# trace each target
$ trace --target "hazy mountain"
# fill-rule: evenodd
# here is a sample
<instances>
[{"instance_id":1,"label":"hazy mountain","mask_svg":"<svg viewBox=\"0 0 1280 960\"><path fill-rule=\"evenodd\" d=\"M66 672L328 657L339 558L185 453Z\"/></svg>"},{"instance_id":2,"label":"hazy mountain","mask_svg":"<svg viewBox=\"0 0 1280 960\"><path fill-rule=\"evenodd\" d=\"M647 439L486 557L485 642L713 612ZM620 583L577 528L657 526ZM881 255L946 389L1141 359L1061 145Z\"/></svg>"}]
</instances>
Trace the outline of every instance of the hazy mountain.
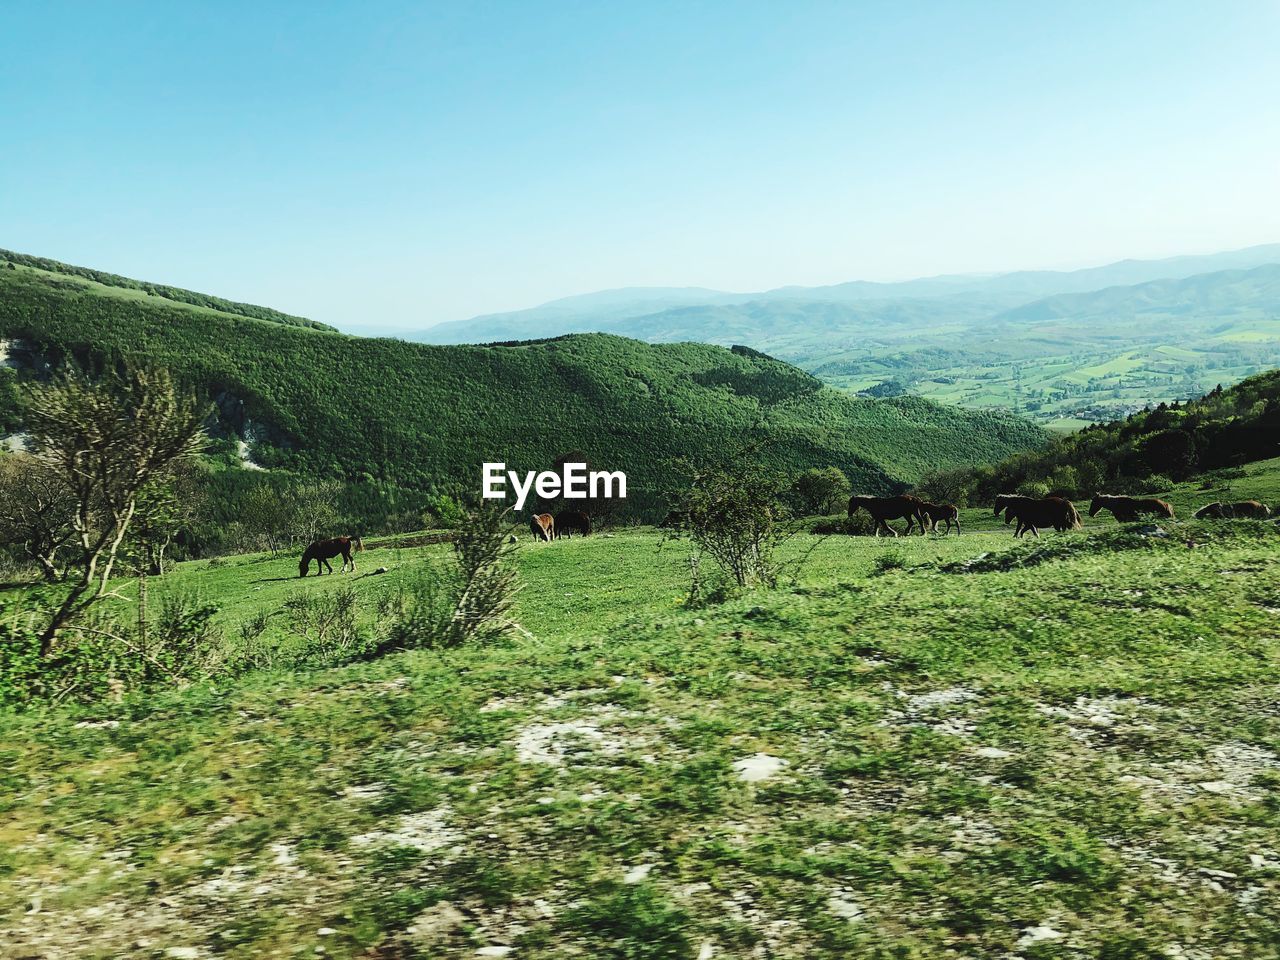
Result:
<instances>
[{"instance_id":1,"label":"hazy mountain","mask_svg":"<svg viewBox=\"0 0 1280 960\"><path fill-rule=\"evenodd\" d=\"M891 283L860 281L817 287L784 287L762 292L738 294L700 288L622 288L566 298L521 311L491 314L436 326L406 338L436 343L469 343L538 338L572 332L603 330L644 339L704 339L713 342L738 342L751 335L763 344L784 333L797 321L827 323L842 327L868 321L874 324L907 313L918 317L929 311L938 327L968 319L987 308L988 316L1053 295L1082 292L1280 262L1280 243L1214 254L1150 260L1129 260L1073 271L1022 271L993 275L948 275ZM850 306L851 310L809 308L813 302ZM896 308L892 301L927 301ZM696 324L691 331L679 327L686 318Z\"/></svg>"},{"instance_id":2,"label":"hazy mountain","mask_svg":"<svg viewBox=\"0 0 1280 960\"><path fill-rule=\"evenodd\" d=\"M1185 317L1198 315L1215 320L1247 316L1280 316L1280 262L1243 270L1226 270L1178 279L1165 279L1127 286L1115 286L1084 293L1063 294L1032 302L1002 313L997 319L1019 322L1033 322L1069 318L1084 320L1104 318L1120 319L1142 315L1175 316Z\"/></svg>"}]
</instances>

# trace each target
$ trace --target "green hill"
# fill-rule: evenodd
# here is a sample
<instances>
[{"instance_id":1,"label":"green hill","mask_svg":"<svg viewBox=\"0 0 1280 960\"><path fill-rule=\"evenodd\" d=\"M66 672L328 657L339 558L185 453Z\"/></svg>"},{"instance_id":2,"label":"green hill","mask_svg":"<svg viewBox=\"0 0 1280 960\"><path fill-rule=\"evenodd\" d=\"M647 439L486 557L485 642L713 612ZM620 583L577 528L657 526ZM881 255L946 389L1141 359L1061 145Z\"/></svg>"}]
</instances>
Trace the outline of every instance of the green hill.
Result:
<instances>
[{"instance_id":1,"label":"green hill","mask_svg":"<svg viewBox=\"0 0 1280 960\"><path fill-rule=\"evenodd\" d=\"M224 309L182 302L129 283L110 285L74 273L40 269L28 262L0 269L0 336L29 369L70 356L130 355L171 368L214 401L224 436L249 440L255 463L300 474L416 489L478 490L481 462L500 460L519 470L548 468L557 455L580 450L595 464L628 472L632 511L658 510L672 459L722 457L750 441L763 444L763 458L781 471L794 472L815 465L839 465L862 490L887 491L911 483L930 470L992 460L1043 442L1039 428L1006 414L966 412L910 397L875 402L840 394L793 367L753 351L686 343L655 345L602 334L496 346L430 346L393 340L357 338ZM0 419L15 417L0 384Z\"/></svg>"},{"instance_id":2,"label":"green hill","mask_svg":"<svg viewBox=\"0 0 1280 960\"><path fill-rule=\"evenodd\" d=\"M721 344L744 343L800 366L831 385L856 393L886 382L906 392L968 407L1013 409L1052 426L1068 428L1116 419L1152 403L1192 397L1280 364L1280 244L1222 254L1155 261L1127 261L1072 273L1022 272L986 277L944 277L893 284L855 283L816 288L787 288L755 294L654 290L647 298L626 290L557 301L535 309L442 325L419 334L430 342L456 342L603 330L654 342L689 339Z\"/></svg>"},{"instance_id":3,"label":"green hill","mask_svg":"<svg viewBox=\"0 0 1280 960\"><path fill-rule=\"evenodd\" d=\"M1245 465L1280 455L1280 369L1250 377L1228 389L1219 388L1185 404L1165 404L1109 424L1092 426L1031 452L1019 454L993 466L966 469L949 476L930 478L934 495L945 491L950 498L988 502L996 494L1031 482L1086 498L1096 491L1119 493L1164 492L1172 482L1217 471L1219 481L1236 473ZM1214 484L1212 476L1205 481L1206 489Z\"/></svg>"},{"instance_id":4,"label":"green hill","mask_svg":"<svg viewBox=\"0 0 1280 960\"><path fill-rule=\"evenodd\" d=\"M45 282L56 285L60 280L64 289L74 289L76 280L86 281L80 285L102 295L122 295L139 294L228 314L317 329L332 330L328 325L261 306L236 302L171 286L135 280L106 272L66 264L52 259L37 257L0 249L0 264L31 268L36 273L46 275Z\"/></svg>"}]
</instances>

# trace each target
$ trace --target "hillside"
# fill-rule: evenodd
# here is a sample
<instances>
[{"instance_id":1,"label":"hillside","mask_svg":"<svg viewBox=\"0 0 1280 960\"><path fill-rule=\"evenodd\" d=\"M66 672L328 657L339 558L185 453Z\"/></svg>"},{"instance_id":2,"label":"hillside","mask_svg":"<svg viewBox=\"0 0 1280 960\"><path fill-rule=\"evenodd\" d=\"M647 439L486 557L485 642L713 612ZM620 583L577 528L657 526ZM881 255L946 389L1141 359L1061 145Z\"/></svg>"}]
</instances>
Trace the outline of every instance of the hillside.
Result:
<instances>
[{"instance_id":1,"label":"hillside","mask_svg":"<svg viewBox=\"0 0 1280 960\"><path fill-rule=\"evenodd\" d=\"M1225 390L1219 388L1185 404L1162 405L1109 424L1093 426L1054 441L1041 449L1021 454L994 465L962 470L937 480L933 492L951 499L990 502L993 495L1031 483L1087 498L1097 491L1121 493L1162 492L1172 481L1182 481L1201 474L1217 472L1228 477L1247 464L1267 460L1280 453L1280 369L1251 377Z\"/></svg>"},{"instance_id":2,"label":"hillside","mask_svg":"<svg viewBox=\"0 0 1280 960\"><path fill-rule=\"evenodd\" d=\"M1151 403L1191 397L1280 363L1280 303L1275 279L1280 267L1280 244L1214 255L1119 263L1071 272L1029 271L986 277L940 277L894 284L854 283L815 288L787 288L755 294L656 290L651 297L627 296L627 291L558 301L531 310L442 325L419 335L430 342L471 341L592 330L612 332L656 342L690 338L718 344L745 343L800 366L833 385L856 393L888 381L907 392L969 407L1014 409L1047 424L1069 428L1116 418Z\"/></svg>"},{"instance_id":3,"label":"hillside","mask_svg":"<svg viewBox=\"0 0 1280 960\"><path fill-rule=\"evenodd\" d=\"M331 330L328 325L261 306L236 302L171 286L135 280L106 272L67 264L52 259L37 257L0 249L0 267L29 268L35 275L44 275L45 282L54 284L61 279L64 289L72 288L75 280L88 281L81 285L100 295L119 295L142 294L174 302L208 309L216 312L309 328Z\"/></svg>"},{"instance_id":4,"label":"hillside","mask_svg":"<svg viewBox=\"0 0 1280 960\"><path fill-rule=\"evenodd\" d=\"M1243 270L1222 271L1177 279L1158 280L1131 286L1117 286L1084 293L1064 294L1032 302L999 315L998 320L1033 323L1071 318L1087 321L1126 320L1152 317L1211 316L1224 321L1238 319L1275 319L1280 316L1280 262Z\"/></svg>"},{"instance_id":5,"label":"hillside","mask_svg":"<svg viewBox=\"0 0 1280 960\"><path fill-rule=\"evenodd\" d=\"M633 510L660 510L673 459L723 457L751 442L763 444L763 459L788 473L816 465L840 465L861 489L885 491L911 483L929 469L995 459L1042 442L1039 429L1008 415L966 412L911 398L872 402L836 393L797 369L752 351L686 343L651 345L613 336L587 335L493 347L443 347L355 337L187 305L131 287L126 297L92 282L19 266L0 270L0 341L30 368L71 355L130 355L172 368L215 402L224 433L249 440L252 459L267 468L284 468L308 476L366 480L409 488L477 491L481 462L500 460L519 470L548 468L557 455L581 450L595 463L628 472ZM0 419L13 417L12 400Z\"/></svg>"},{"instance_id":6,"label":"hillside","mask_svg":"<svg viewBox=\"0 0 1280 960\"><path fill-rule=\"evenodd\" d=\"M0 806L0 955L40 960L321 955L348 960L507 957L517 960L796 957L1249 958L1274 956L1280 876L1280 757L1277 526L1263 523L1179 523L1165 539L1104 523L1018 545L1005 528L943 539L804 538L790 549L813 552L794 589L761 592L706 610L681 610L685 553L646 531L519 548L519 620L532 633L505 646L405 653L340 668L282 668L111 703L0 715L6 799ZM349 591L370 623L397 586L421 574L429 551L382 549L360 561L390 567L389 576L293 579L289 558L186 564L152 590L212 596L234 644L254 636L235 625L266 613L274 636L288 636L299 600ZM1280 462L1251 466L1230 493L1275 499ZM1215 493L1186 485L1173 493L1181 514ZM986 509L965 513L966 530L993 520Z\"/></svg>"}]
</instances>

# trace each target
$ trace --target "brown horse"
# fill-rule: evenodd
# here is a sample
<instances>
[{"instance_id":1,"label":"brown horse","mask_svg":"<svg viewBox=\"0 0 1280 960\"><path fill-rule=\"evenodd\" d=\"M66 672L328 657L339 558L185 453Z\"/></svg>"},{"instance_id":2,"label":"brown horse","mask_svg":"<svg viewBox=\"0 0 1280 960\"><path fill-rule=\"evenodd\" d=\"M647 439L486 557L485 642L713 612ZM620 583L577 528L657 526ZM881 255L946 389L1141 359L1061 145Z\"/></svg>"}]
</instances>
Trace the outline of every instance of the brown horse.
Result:
<instances>
[{"instance_id":1,"label":"brown horse","mask_svg":"<svg viewBox=\"0 0 1280 960\"><path fill-rule=\"evenodd\" d=\"M931 528L936 529L937 524L945 522L944 536L950 533L951 528L954 523L957 534L961 533L958 515L958 508L952 504L937 504L929 502L922 502L922 510L929 520Z\"/></svg>"},{"instance_id":2,"label":"brown horse","mask_svg":"<svg viewBox=\"0 0 1280 960\"><path fill-rule=\"evenodd\" d=\"M1081 527L1080 517L1073 503L1065 498L1051 497L1040 499L1010 494L999 494L996 498L993 513L998 516L1005 512L1005 524L1016 519L1015 537L1021 537L1028 531L1038 537L1040 527L1051 527L1060 532Z\"/></svg>"},{"instance_id":3,"label":"brown horse","mask_svg":"<svg viewBox=\"0 0 1280 960\"><path fill-rule=\"evenodd\" d=\"M903 495L892 497L877 497L865 495L856 495L850 498L848 505L848 516L851 517L861 509L866 509L875 523L875 534L878 538L882 529L895 537L899 536L897 531L887 525L887 520L904 518L908 520L906 534L909 535L914 523L919 522L921 529L921 535L925 533L925 516L920 498L909 495Z\"/></svg>"},{"instance_id":4,"label":"brown horse","mask_svg":"<svg viewBox=\"0 0 1280 960\"><path fill-rule=\"evenodd\" d=\"M1238 518L1266 520L1271 514L1271 510L1264 504L1256 500L1249 500L1232 503L1214 502L1203 507L1194 514L1195 519L1234 519Z\"/></svg>"},{"instance_id":5,"label":"brown horse","mask_svg":"<svg viewBox=\"0 0 1280 960\"><path fill-rule=\"evenodd\" d=\"M530 528L535 540L539 539L550 543L555 532L555 521L552 515L543 513L531 516L530 521Z\"/></svg>"},{"instance_id":6,"label":"brown horse","mask_svg":"<svg viewBox=\"0 0 1280 960\"><path fill-rule=\"evenodd\" d=\"M1101 510L1106 509L1111 511L1118 522L1134 522L1143 514L1149 514L1168 519L1175 519L1173 508L1168 502L1154 498L1139 498L1101 494L1095 494L1089 507L1089 516L1093 517Z\"/></svg>"},{"instance_id":7,"label":"brown horse","mask_svg":"<svg viewBox=\"0 0 1280 960\"><path fill-rule=\"evenodd\" d=\"M300 562L299 577L301 578L307 575L312 560L316 561L316 576L322 575L322 565L329 573L333 572L329 560L339 555L343 557L341 572L346 572L349 564L352 573L356 568L352 550L362 553L364 549L360 537L339 537L314 542L305 549Z\"/></svg>"},{"instance_id":8,"label":"brown horse","mask_svg":"<svg viewBox=\"0 0 1280 960\"><path fill-rule=\"evenodd\" d=\"M582 511L564 510L557 514L554 519L554 536L558 539L562 536L569 538L575 533L584 536L589 535L592 531L592 525L589 516Z\"/></svg>"}]
</instances>

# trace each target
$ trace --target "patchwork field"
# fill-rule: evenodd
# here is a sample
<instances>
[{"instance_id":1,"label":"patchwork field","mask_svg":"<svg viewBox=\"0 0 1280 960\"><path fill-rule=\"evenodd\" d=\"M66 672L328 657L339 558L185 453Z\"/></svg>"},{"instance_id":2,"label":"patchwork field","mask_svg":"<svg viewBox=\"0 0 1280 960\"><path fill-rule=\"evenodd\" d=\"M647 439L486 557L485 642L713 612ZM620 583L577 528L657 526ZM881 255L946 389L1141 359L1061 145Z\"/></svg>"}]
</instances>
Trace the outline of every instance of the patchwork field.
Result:
<instances>
[{"instance_id":1,"label":"patchwork field","mask_svg":"<svg viewBox=\"0 0 1280 960\"><path fill-rule=\"evenodd\" d=\"M1150 405L1200 396L1220 384L1228 386L1280 362L1280 325L1270 320L1255 322L1253 329L1226 329L1207 338L1193 339L1193 348L1172 345L1153 337L1127 339L1122 336L1100 344L1052 344L1053 337L1026 348L1026 356L984 355L981 350L952 356L934 351L921 361L908 354L885 359L859 354L817 371L828 383L856 393L888 380L904 382L910 392L936 401L977 408L1014 409L1053 430L1067 432L1092 423L1118 419Z\"/></svg>"},{"instance_id":2,"label":"patchwork field","mask_svg":"<svg viewBox=\"0 0 1280 960\"><path fill-rule=\"evenodd\" d=\"M813 552L795 584L705 609L683 609L685 548L647 529L520 549L519 619L531 634L502 647L393 655L361 666L299 672L265 670L227 686L202 686L121 704L12 715L0 719L0 956L9 957L756 957L1273 957L1280 942L1280 710L1280 532L1273 523L1166 523L1166 538L1106 523L1020 545L984 511L973 511L958 539L797 538L790 549ZM439 548L386 548L361 555L361 573L298 581L292 557L184 565L157 590L196 590L216 604L228 635L269 613L253 643L288 645L287 600L301 591L354 590L367 617ZM1280 496L1280 462L1270 461L1216 489L1178 488L1172 495L1182 517L1207 499ZM12 616L32 595L2 591Z\"/></svg>"}]
</instances>

